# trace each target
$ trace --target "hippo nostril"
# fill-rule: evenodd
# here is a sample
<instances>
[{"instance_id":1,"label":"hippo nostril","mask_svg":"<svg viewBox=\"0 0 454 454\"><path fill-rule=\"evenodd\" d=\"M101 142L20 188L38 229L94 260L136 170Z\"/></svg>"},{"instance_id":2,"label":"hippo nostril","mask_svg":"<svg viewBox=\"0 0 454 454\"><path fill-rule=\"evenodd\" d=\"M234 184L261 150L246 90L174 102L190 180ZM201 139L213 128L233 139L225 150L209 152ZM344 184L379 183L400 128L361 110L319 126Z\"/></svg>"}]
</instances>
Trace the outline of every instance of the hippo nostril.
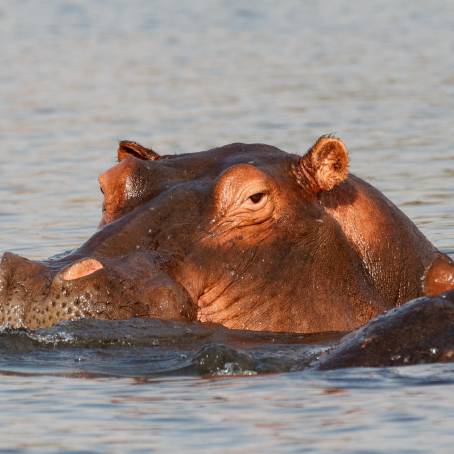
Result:
<instances>
[{"instance_id":1,"label":"hippo nostril","mask_svg":"<svg viewBox=\"0 0 454 454\"><path fill-rule=\"evenodd\" d=\"M87 258L71 265L64 270L61 274L62 278L67 281L72 280L78 279L82 277L87 276L103 268L103 266L98 260L91 258Z\"/></svg>"}]
</instances>

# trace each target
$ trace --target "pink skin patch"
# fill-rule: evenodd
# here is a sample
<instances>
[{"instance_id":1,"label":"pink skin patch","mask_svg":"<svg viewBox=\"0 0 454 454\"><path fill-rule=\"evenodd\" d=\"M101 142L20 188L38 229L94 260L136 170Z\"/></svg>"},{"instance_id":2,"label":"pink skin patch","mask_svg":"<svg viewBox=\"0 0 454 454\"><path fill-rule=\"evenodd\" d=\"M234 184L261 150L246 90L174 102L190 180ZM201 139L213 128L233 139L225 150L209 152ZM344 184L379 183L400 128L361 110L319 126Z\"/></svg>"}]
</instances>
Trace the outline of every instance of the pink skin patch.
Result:
<instances>
[{"instance_id":1,"label":"pink skin patch","mask_svg":"<svg viewBox=\"0 0 454 454\"><path fill-rule=\"evenodd\" d=\"M72 280L78 279L82 277L87 276L103 268L103 266L97 259L88 258L78 262L72 265L66 269L62 272L62 278L67 281Z\"/></svg>"}]
</instances>

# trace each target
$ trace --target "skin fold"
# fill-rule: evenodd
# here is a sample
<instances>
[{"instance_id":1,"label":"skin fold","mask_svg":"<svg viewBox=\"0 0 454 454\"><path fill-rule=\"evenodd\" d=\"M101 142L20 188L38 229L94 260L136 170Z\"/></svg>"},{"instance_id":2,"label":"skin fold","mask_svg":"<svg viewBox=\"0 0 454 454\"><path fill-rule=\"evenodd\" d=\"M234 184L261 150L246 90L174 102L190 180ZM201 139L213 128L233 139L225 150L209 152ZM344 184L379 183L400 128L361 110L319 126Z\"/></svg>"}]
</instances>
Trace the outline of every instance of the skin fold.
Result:
<instances>
[{"instance_id":1,"label":"skin fold","mask_svg":"<svg viewBox=\"0 0 454 454\"><path fill-rule=\"evenodd\" d=\"M417 297L435 295L454 288L454 265L450 259L436 249L407 217L380 192L362 180L348 173L348 153L341 139L324 135L304 154L292 154L264 144L233 144L198 153L163 156L132 141L121 141L118 152L119 163L98 178L104 197L103 212L99 230L78 249L63 258L32 261L8 252L3 255L0 266L0 324L12 327L44 328L60 321L89 317L112 319L144 317L217 323L235 329L299 332L352 331L378 315Z\"/></svg>"}]
</instances>

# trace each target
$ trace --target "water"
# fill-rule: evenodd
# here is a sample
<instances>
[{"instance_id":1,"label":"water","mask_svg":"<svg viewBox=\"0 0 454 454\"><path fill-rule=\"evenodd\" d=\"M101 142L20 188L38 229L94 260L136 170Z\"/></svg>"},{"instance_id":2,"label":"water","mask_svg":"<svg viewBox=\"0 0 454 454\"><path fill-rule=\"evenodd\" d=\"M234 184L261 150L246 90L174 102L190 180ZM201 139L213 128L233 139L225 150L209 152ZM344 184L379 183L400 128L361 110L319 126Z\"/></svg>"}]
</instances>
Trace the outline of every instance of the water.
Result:
<instances>
[{"instance_id":1,"label":"water","mask_svg":"<svg viewBox=\"0 0 454 454\"><path fill-rule=\"evenodd\" d=\"M373 183L399 205L440 249L454 254L454 141L451 133L454 102L454 3L449 1L330 1L163 1L0 1L0 250L9 249L31 258L42 258L76 247L93 232L100 216L101 195L95 178L114 162L117 140L131 138L166 154L200 150L235 141L270 143L292 152L304 152L321 133L334 132L344 139L350 151L352 172ZM0 447L6 452L150 452L155 451L266 452L452 452L453 435L453 365L432 365L382 369L354 369L320 373L303 368L332 339L295 336L250 336L151 321L137 321L106 325L84 321L37 333L0 332Z\"/></svg>"}]
</instances>

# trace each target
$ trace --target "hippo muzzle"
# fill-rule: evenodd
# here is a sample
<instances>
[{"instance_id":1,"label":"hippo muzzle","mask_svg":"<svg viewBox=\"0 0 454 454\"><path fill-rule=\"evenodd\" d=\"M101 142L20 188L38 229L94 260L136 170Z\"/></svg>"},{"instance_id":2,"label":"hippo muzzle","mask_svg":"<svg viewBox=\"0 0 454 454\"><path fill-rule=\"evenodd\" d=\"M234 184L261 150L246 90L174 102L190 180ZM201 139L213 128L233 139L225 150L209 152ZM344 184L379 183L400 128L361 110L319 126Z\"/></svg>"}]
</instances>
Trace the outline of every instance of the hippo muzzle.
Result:
<instances>
[{"instance_id":1,"label":"hippo muzzle","mask_svg":"<svg viewBox=\"0 0 454 454\"><path fill-rule=\"evenodd\" d=\"M2 258L0 266L0 323L15 328L24 327L33 328L50 326L59 321L90 317L105 319L125 319L133 317L153 317L176 320L190 320L196 318L192 302L185 289L172 280L160 267L156 254L138 254L118 259L105 259L102 264L98 259L88 257L76 260L57 270L54 264L46 264L29 260L7 251Z\"/></svg>"}]
</instances>

